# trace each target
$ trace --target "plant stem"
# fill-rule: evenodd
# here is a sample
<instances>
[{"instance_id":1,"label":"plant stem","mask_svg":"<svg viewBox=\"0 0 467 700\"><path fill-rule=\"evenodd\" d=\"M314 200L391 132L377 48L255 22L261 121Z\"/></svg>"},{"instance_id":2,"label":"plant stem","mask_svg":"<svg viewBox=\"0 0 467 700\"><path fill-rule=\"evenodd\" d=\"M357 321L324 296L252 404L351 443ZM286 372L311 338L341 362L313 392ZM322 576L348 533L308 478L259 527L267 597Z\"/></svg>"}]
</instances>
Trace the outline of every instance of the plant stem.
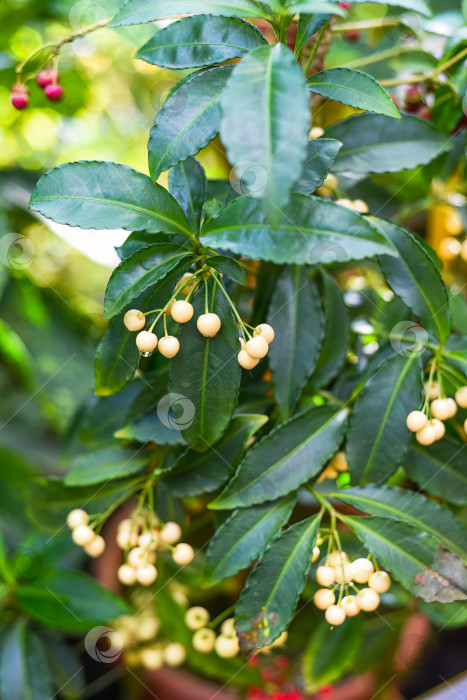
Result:
<instances>
[{"instance_id":1,"label":"plant stem","mask_svg":"<svg viewBox=\"0 0 467 700\"><path fill-rule=\"evenodd\" d=\"M378 18L376 19L365 20L350 22L344 22L335 24L330 28L334 32L344 32L354 30L361 30L384 27L397 26L402 24L398 18Z\"/></svg>"},{"instance_id":2,"label":"plant stem","mask_svg":"<svg viewBox=\"0 0 467 700\"><path fill-rule=\"evenodd\" d=\"M236 605L232 605L217 616L209 623L208 627L215 629L214 628L216 627L227 618L229 617L234 610Z\"/></svg>"},{"instance_id":3,"label":"plant stem","mask_svg":"<svg viewBox=\"0 0 467 700\"><path fill-rule=\"evenodd\" d=\"M392 86L406 84L413 84L427 82L435 80L439 75L465 57L467 57L467 47L429 73L411 76L405 78L384 80L380 81L380 84L384 86Z\"/></svg>"},{"instance_id":4,"label":"plant stem","mask_svg":"<svg viewBox=\"0 0 467 700\"><path fill-rule=\"evenodd\" d=\"M323 26L315 43L314 47L305 67L304 71L306 76L309 70L316 55L326 29L329 23L329 19Z\"/></svg>"},{"instance_id":5,"label":"plant stem","mask_svg":"<svg viewBox=\"0 0 467 700\"><path fill-rule=\"evenodd\" d=\"M389 59L414 50L418 50L420 46L412 46L408 47L397 47L377 52L369 56L354 60L347 63L345 67L352 68L357 68L361 67Z\"/></svg>"}]
</instances>

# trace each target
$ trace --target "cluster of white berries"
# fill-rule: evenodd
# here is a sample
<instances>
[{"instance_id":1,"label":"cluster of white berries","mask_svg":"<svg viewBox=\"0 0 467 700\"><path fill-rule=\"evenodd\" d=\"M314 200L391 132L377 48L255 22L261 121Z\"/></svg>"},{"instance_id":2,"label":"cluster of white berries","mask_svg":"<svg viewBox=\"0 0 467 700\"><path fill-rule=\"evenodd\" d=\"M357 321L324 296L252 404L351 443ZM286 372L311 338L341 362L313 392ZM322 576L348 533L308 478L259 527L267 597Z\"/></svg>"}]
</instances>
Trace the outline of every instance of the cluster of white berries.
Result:
<instances>
[{"instance_id":1,"label":"cluster of white berries","mask_svg":"<svg viewBox=\"0 0 467 700\"><path fill-rule=\"evenodd\" d=\"M333 456L326 466L326 467L317 479L317 484L327 479L336 479L339 475L341 473L348 471L348 465L344 451L339 451Z\"/></svg>"},{"instance_id":2,"label":"cluster of white berries","mask_svg":"<svg viewBox=\"0 0 467 700\"><path fill-rule=\"evenodd\" d=\"M67 518L67 525L72 531L72 539L78 546L82 546L87 554L94 558L98 557L105 551L105 541L102 536L98 535L94 531L89 525L89 517L88 513L81 509L77 508L69 512Z\"/></svg>"},{"instance_id":3,"label":"cluster of white berries","mask_svg":"<svg viewBox=\"0 0 467 700\"><path fill-rule=\"evenodd\" d=\"M455 399L450 397L444 398L438 398L439 389L437 384L433 384L429 390L429 398L433 399L429 407L430 419L424 410L415 410L409 413L407 417L406 423L409 430L415 433L416 440L421 444L427 446L432 444L443 437L445 433L445 426L443 421L452 418L456 415L458 407L463 408L467 408L467 386L463 386L456 391L455 395ZM464 429L467 433L467 419L464 423Z\"/></svg>"},{"instance_id":4,"label":"cluster of white berries","mask_svg":"<svg viewBox=\"0 0 467 700\"><path fill-rule=\"evenodd\" d=\"M180 565L185 565L191 562L194 557L194 549L187 543L178 543L182 533L181 529L178 523L170 521L166 522L162 528L156 527L146 527L141 519L128 519L122 520L119 524L117 534L117 545L126 552L125 561L118 569L118 578L123 585L131 586L137 582L144 586L149 586L156 580L158 573L155 563L158 549L170 550L174 561Z\"/></svg>"},{"instance_id":5,"label":"cluster of white berries","mask_svg":"<svg viewBox=\"0 0 467 700\"><path fill-rule=\"evenodd\" d=\"M388 573L384 571L376 571L372 562L368 559L360 558L350 562L345 552L334 551L326 557L325 564L317 567L315 576L317 583L323 587L316 591L313 600L317 608L325 611L325 619L331 625L341 625L347 617L353 617L361 611L370 612L376 610L380 603L379 594L384 593L390 588L391 579ZM351 585L356 593L343 596L344 585ZM316 561L320 554L319 547L314 547L312 562ZM358 589L355 583L368 585L364 588ZM338 587L340 592L337 601L335 592Z\"/></svg>"},{"instance_id":6,"label":"cluster of white berries","mask_svg":"<svg viewBox=\"0 0 467 700\"><path fill-rule=\"evenodd\" d=\"M213 628L208 626L210 622L210 614L206 608L199 606L194 606L187 610L185 616L185 621L189 629L194 631L192 642L194 648L201 653L210 653L214 651L222 658L232 658L238 655L239 651L239 647L237 637L234 626L234 619L230 618L223 621L220 627L220 632L218 635Z\"/></svg>"},{"instance_id":7,"label":"cluster of white berries","mask_svg":"<svg viewBox=\"0 0 467 700\"><path fill-rule=\"evenodd\" d=\"M263 323L254 328L253 337L246 341L241 335L239 339L242 348L238 354L238 362L244 369L251 370L258 364L260 360L266 356L269 350L269 345L273 342L275 333L272 327L268 324Z\"/></svg>"}]
</instances>

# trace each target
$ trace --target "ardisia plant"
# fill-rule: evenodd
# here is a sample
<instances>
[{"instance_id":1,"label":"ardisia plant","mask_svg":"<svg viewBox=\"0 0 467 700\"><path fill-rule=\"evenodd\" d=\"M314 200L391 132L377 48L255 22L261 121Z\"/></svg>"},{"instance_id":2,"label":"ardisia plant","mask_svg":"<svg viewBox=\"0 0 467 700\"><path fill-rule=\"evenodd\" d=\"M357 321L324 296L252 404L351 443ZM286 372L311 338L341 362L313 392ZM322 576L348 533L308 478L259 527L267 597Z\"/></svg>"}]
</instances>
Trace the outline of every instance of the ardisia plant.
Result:
<instances>
[{"instance_id":1,"label":"ardisia plant","mask_svg":"<svg viewBox=\"0 0 467 700\"><path fill-rule=\"evenodd\" d=\"M461 616L457 602L466 599L466 536L457 512L467 501L461 456L467 432L467 343L450 317L451 292L443 280L441 260L420 236L379 215L388 205L377 196L374 209L361 199L370 176L398 177L403 170L430 167L449 170L454 142L447 131L418 116L400 112L383 86L368 74L345 66L315 71L322 43L348 8L328 0L295 2L240 0L128 1L107 26L120 28L188 13L160 30L135 54L140 60L183 73L156 118L148 139L149 176L115 162L73 161L50 170L36 183L29 207L57 223L91 229L124 229L131 233L117 250L121 261L109 277L103 312L110 324L97 349L95 362L97 402L94 415L106 414L113 430L106 442L75 460L62 483L74 542L96 557L105 550L105 521L126 501L133 502L116 535L125 556L117 575L124 586L147 586L204 564L204 584L213 586L244 571L233 613L216 637L207 610L191 608L185 617L196 652L222 656L247 655L283 641L302 594L313 600L331 626L346 628L359 613L411 600L438 621L442 603ZM218 136L232 170L230 180L208 180L196 154ZM179 542L195 501L215 529L208 544ZM425 77L441 91L450 90L457 121L456 81L443 76L467 54L462 45ZM342 103L360 111L327 126L320 119L325 99ZM401 0L397 5L423 15L428 11L423 0ZM386 84L423 84L423 75L386 80ZM147 656L154 669L164 661L157 646ZM287 44L288 30L295 25L293 51ZM418 103L420 91L411 89L407 99ZM270 42L254 23L269 26ZM168 189L158 179L168 170ZM392 13L392 27L403 21Z\"/></svg>"}]
</instances>

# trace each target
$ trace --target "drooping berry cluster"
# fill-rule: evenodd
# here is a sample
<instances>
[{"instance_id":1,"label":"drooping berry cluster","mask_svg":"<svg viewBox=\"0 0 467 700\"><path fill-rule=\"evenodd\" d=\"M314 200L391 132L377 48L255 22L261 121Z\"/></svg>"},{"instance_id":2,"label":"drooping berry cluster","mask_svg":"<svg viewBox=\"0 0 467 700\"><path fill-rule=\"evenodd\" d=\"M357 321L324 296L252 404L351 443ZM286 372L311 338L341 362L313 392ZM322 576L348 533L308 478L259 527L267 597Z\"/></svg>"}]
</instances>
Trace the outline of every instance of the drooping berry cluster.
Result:
<instances>
[{"instance_id":1,"label":"drooping berry cluster","mask_svg":"<svg viewBox=\"0 0 467 700\"><path fill-rule=\"evenodd\" d=\"M47 99L53 102L60 101L63 97L63 89L59 82L59 74L55 67L49 66L37 74L36 80L37 84L44 92ZM19 82L11 88L11 104L18 110L23 110L29 105L29 90L27 86L24 82Z\"/></svg>"},{"instance_id":2,"label":"drooping berry cluster","mask_svg":"<svg viewBox=\"0 0 467 700\"><path fill-rule=\"evenodd\" d=\"M415 433L415 437L418 442L424 446L428 446L441 439L445 434L446 429L444 423L448 419L452 418L456 415L458 408L467 408L467 386L460 387L455 393L455 397L439 397L440 389L439 384L435 382L430 384L426 390L426 397L423 409L411 411L407 417L406 423L409 430ZM464 430L467 431L467 420L464 420Z\"/></svg>"},{"instance_id":3,"label":"drooping berry cluster","mask_svg":"<svg viewBox=\"0 0 467 700\"><path fill-rule=\"evenodd\" d=\"M190 630L194 631L192 642L193 646L198 652L207 654L215 651L217 655L223 658L232 658L238 655L239 651L239 646L234 626L234 618L229 618L223 621L220 626L220 631L217 635L213 626L209 626L211 618L210 614L206 608L200 606L196 606L188 609L185 615L185 621Z\"/></svg>"},{"instance_id":4,"label":"drooping berry cluster","mask_svg":"<svg viewBox=\"0 0 467 700\"><path fill-rule=\"evenodd\" d=\"M67 517L67 525L72 531L72 539L78 546L82 546L87 554L94 558L98 557L105 551L105 539L100 535L95 533L94 529L89 524L89 515L83 510L78 508L70 511Z\"/></svg>"}]
</instances>

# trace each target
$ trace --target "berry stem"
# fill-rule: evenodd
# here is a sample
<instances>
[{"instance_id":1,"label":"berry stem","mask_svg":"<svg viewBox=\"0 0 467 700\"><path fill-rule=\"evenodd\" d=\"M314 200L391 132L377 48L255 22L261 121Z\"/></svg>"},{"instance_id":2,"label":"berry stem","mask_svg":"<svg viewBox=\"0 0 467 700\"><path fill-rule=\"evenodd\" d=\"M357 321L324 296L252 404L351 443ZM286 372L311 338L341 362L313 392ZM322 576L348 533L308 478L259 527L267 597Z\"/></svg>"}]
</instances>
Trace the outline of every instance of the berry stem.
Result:
<instances>
[{"instance_id":1,"label":"berry stem","mask_svg":"<svg viewBox=\"0 0 467 700\"><path fill-rule=\"evenodd\" d=\"M213 272L212 277L223 293L232 309L233 313L239 324L242 330L242 334L244 338L244 332L249 338L251 337L246 328L246 324L242 320L236 308L227 292L217 277L217 273Z\"/></svg>"},{"instance_id":2,"label":"berry stem","mask_svg":"<svg viewBox=\"0 0 467 700\"><path fill-rule=\"evenodd\" d=\"M232 605L217 616L210 622L207 626L214 629L215 628L232 614L235 608L235 605Z\"/></svg>"},{"instance_id":3,"label":"berry stem","mask_svg":"<svg viewBox=\"0 0 467 700\"><path fill-rule=\"evenodd\" d=\"M463 50L456 54L450 59L432 71L426 74L414 75L399 79L380 80L380 84L384 86L393 86L405 84L415 84L433 81L436 81L439 75L467 56L467 48L464 48Z\"/></svg>"},{"instance_id":4,"label":"berry stem","mask_svg":"<svg viewBox=\"0 0 467 700\"><path fill-rule=\"evenodd\" d=\"M205 314L208 314L209 312L209 307L208 290L208 286L206 282L205 282L204 288L205 286Z\"/></svg>"}]
</instances>

